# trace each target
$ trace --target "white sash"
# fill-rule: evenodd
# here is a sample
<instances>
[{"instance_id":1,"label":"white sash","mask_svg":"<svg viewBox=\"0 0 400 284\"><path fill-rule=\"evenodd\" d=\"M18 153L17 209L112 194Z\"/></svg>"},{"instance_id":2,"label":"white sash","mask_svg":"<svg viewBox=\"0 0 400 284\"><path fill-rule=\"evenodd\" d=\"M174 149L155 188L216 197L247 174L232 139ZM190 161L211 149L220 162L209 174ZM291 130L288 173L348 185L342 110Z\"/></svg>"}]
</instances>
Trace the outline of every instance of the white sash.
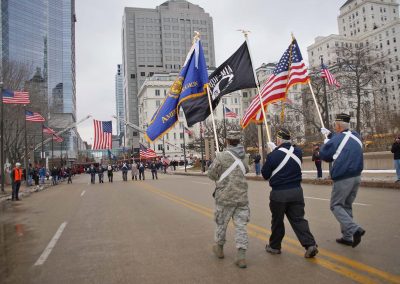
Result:
<instances>
[{"instance_id":1,"label":"white sash","mask_svg":"<svg viewBox=\"0 0 400 284\"><path fill-rule=\"evenodd\" d=\"M343 139L339 145L339 146L336 152L333 156L333 160L336 160L339 156L350 138L354 139L360 146L361 148L363 147L362 143L358 137L351 133L351 131L346 131L348 132L343 132L345 135Z\"/></svg>"},{"instance_id":2,"label":"white sash","mask_svg":"<svg viewBox=\"0 0 400 284\"><path fill-rule=\"evenodd\" d=\"M285 148L279 148L278 150L282 151L282 152L286 153L286 155L277 168L272 172L271 177L271 178L277 173L286 165L290 158L294 159L295 161L300 167L301 169L301 160L293 153L294 151L294 147L292 146L290 146L289 150Z\"/></svg>"},{"instance_id":3,"label":"white sash","mask_svg":"<svg viewBox=\"0 0 400 284\"><path fill-rule=\"evenodd\" d=\"M239 166L245 176L246 171L243 163L241 159L238 158L229 151L227 151L234 159L234 163L223 173L218 181L219 182L220 182L226 178L237 166Z\"/></svg>"}]
</instances>

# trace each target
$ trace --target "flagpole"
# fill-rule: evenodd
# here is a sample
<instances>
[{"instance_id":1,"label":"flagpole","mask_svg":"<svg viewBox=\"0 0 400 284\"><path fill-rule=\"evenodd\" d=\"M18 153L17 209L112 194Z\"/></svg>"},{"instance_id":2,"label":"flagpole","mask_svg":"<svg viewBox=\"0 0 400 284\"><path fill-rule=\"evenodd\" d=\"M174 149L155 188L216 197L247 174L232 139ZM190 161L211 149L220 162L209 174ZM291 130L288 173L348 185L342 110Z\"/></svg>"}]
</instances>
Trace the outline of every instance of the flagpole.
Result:
<instances>
[{"instance_id":1,"label":"flagpole","mask_svg":"<svg viewBox=\"0 0 400 284\"><path fill-rule=\"evenodd\" d=\"M51 154L52 152L51 157L51 163L52 165L50 166L54 167L54 134L52 134L51 147Z\"/></svg>"},{"instance_id":2,"label":"flagpole","mask_svg":"<svg viewBox=\"0 0 400 284\"><path fill-rule=\"evenodd\" d=\"M1 137L0 148L0 152L1 174L0 172L1 178L1 192L4 192L5 188L5 177L4 158L4 113L3 94L3 82L0 82L0 91L1 97L0 101L1 113L1 126L0 124L1 131L0 135Z\"/></svg>"},{"instance_id":3,"label":"flagpole","mask_svg":"<svg viewBox=\"0 0 400 284\"><path fill-rule=\"evenodd\" d=\"M184 158L184 162L185 172L187 172L186 161L186 153L185 138L185 126L183 126L183 144Z\"/></svg>"},{"instance_id":4,"label":"flagpole","mask_svg":"<svg viewBox=\"0 0 400 284\"><path fill-rule=\"evenodd\" d=\"M43 131L44 123L42 123L42 127L41 140L42 145L41 146L41 163L43 162L44 156L44 135Z\"/></svg>"},{"instance_id":5,"label":"flagpole","mask_svg":"<svg viewBox=\"0 0 400 284\"><path fill-rule=\"evenodd\" d=\"M271 141L271 137L266 117L266 113L262 102L262 98L260 92L260 85L258 80L257 75L254 68L253 63L250 47L248 37L249 31L242 30L238 30L240 31L244 34L245 40L247 44L250 58L250 60L252 64L253 73L254 77L257 87L258 96L260 101L261 110L263 115L263 118L265 125L268 141L269 142Z\"/></svg>"},{"instance_id":6,"label":"flagpole","mask_svg":"<svg viewBox=\"0 0 400 284\"><path fill-rule=\"evenodd\" d=\"M209 86L207 86L208 101L209 101L210 112L212 120L214 136L215 140L217 154L219 151L218 139L216 129L214 116L213 111L211 99L211 96Z\"/></svg>"},{"instance_id":7,"label":"flagpole","mask_svg":"<svg viewBox=\"0 0 400 284\"><path fill-rule=\"evenodd\" d=\"M200 140L201 156L201 170L203 174L205 171L203 161L204 161L204 157L203 142L203 131L202 122L200 122Z\"/></svg>"},{"instance_id":8,"label":"flagpole","mask_svg":"<svg viewBox=\"0 0 400 284\"><path fill-rule=\"evenodd\" d=\"M225 106L223 103L223 115L224 131L224 148L226 148L227 147L226 142L226 138L227 134L226 129L226 115Z\"/></svg>"},{"instance_id":9,"label":"flagpole","mask_svg":"<svg viewBox=\"0 0 400 284\"><path fill-rule=\"evenodd\" d=\"M326 82L325 78L323 78L323 82L324 98L325 116L325 123L327 123L327 127L329 128L329 115L328 102L327 93ZM320 57L321 61L321 69L324 65L323 58L322 54Z\"/></svg>"},{"instance_id":10,"label":"flagpole","mask_svg":"<svg viewBox=\"0 0 400 284\"><path fill-rule=\"evenodd\" d=\"M316 108L321 124L321 126L324 128L325 127L324 124L320 111L318 106L314 92L311 84L310 79L308 83L314 102L316 107Z\"/></svg>"},{"instance_id":11,"label":"flagpole","mask_svg":"<svg viewBox=\"0 0 400 284\"><path fill-rule=\"evenodd\" d=\"M28 186L28 174L29 176L28 169L28 156L27 139L27 129L26 112L26 105L24 105L24 117L25 133L24 137L25 143L25 157L24 161L25 167L25 174L26 172L25 179L25 184L27 188Z\"/></svg>"}]
</instances>

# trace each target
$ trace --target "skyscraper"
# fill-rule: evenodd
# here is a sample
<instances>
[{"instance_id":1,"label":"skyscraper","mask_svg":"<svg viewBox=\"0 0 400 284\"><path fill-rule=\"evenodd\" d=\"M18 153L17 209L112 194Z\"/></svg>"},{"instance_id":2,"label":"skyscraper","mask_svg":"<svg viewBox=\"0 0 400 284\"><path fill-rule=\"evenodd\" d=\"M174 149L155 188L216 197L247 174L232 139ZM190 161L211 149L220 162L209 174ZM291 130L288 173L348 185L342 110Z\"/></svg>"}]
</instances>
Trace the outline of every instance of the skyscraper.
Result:
<instances>
[{"instance_id":1,"label":"skyscraper","mask_svg":"<svg viewBox=\"0 0 400 284\"><path fill-rule=\"evenodd\" d=\"M50 118L49 125L56 130L60 130L76 122L76 98L75 75L75 0L52 1L44 0L1 0L1 40L2 64L9 62L19 63L28 66L32 73L32 77L39 72L45 81L46 87L44 96L48 97L48 107ZM63 135L65 140L63 151L68 150L69 158L74 158L77 153L76 130L74 129ZM55 148L57 154L61 149L59 144Z\"/></svg>"},{"instance_id":2,"label":"skyscraper","mask_svg":"<svg viewBox=\"0 0 400 284\"><path fill-rule=\"evenodd\" d=\"M139 125L138 104L138 91L147 77L151 77L154 73L179 71L191 46L194 31L200 32L205 55L208 66L215 66L215 60L213 26L213 21L211 17L204 9L185 0L170 0L153 9L137 8L125 8L123 17L122 30L122 47L124 74L125 115L128 121L134 124ZM127 128L126 141L128 146L138 147L139 139L139 133Z\"/></svg>"},{"instance_id":3,"label":"skyscraper","mask_svg":"<svg viewBox=\"0 0 400 284\"><path fill-rule=\"evenodd\" d=\"M115 76L115 89L116 105L117 127L117 135L120 136L124 135L125 131L125 125L122 120L120 119L125 120L125 110L124 97L123 82L122 65L118 63L117 68L117 72Z\"/></svg>"}]
</instances>

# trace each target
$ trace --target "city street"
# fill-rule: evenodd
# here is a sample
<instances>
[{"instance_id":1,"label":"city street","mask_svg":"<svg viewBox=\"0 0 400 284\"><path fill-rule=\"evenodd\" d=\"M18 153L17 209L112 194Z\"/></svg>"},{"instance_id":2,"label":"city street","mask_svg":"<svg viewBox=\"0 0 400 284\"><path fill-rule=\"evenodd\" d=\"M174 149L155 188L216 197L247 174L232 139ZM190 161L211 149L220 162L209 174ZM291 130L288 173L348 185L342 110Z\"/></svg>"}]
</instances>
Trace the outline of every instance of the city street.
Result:
<instances>
[{"instance_id":1,"label":"city street","mask_svg":"<svg viewBox=\"0 0 400 284\"><path fill-rule=\"evenodd\" d=\"M234 264L235 249L232 226L230 227L225 252L225 259L217 259L212 252L214 223L213 218L213 183L205 177L159 175L159 180L121 182L121 172L116 172L114 183L89 185L90 176L86 175L76 176L71 186L65 183L31 195L18 202L4 201L0 205L0 283L299 283L299 279L305 283L400 283L400 234L399 191L369 188L361 188L354 207L355 218L367 232L358 248L345 247L336 243L334 239L340 236L340 228L329 209L330 187L304 184L306 215L319 246L320 252L315 259L307 260L290 226L286 224L286 237L281 255L271 255L265 252L264 248L270 234L270 214L268 204L269 187L265 182L249 181L249 190L252 223L248 226L250 246L247 255L248 269L239 269Z\"/></svg>"}]
</instances>

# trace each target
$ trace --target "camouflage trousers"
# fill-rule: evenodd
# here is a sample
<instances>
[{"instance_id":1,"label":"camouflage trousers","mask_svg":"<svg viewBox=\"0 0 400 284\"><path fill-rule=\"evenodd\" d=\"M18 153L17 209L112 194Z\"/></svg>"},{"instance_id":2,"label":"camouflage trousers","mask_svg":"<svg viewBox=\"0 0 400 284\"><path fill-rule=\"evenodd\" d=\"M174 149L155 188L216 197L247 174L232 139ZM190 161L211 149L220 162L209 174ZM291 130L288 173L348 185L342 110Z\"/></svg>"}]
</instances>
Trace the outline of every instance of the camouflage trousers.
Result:
<instances>
[{"instance_id":1,"label":"camouflage trousers","mask_svg":"<svg viewBox=\"0 0 400 284\"><path fill-rule=\"evenodd\" d=\"M216 205L215 214L214 212L216 225L215 234L215 242L220 245L224 245L226 241L226 232L228 224L231 218L233 219L233 223L235 227L235 236L236 248L248 249L248 236L246 226L249 221L250 217L250 211L249 206L235 207Z\"/></svg>"}]
</instances>

